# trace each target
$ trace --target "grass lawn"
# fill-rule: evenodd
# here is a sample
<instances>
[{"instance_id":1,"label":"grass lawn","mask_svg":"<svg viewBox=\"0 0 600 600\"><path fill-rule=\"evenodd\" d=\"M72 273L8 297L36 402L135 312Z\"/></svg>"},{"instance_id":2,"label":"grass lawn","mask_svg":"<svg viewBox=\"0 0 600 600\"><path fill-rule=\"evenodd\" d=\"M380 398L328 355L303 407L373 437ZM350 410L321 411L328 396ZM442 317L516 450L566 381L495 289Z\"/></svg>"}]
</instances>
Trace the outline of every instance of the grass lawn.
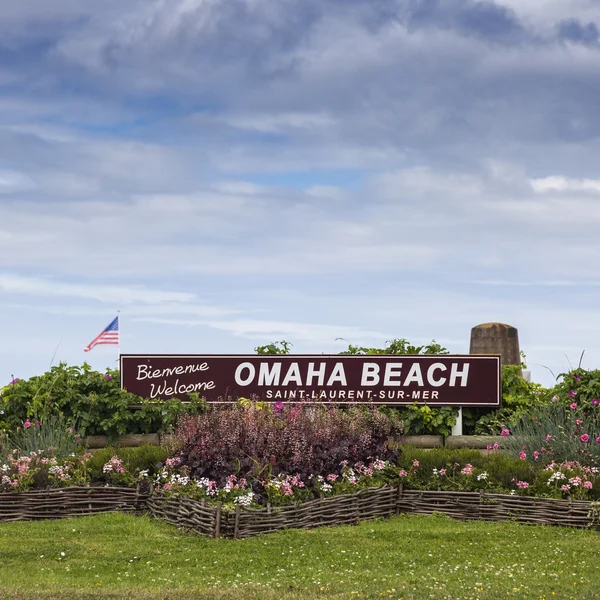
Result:
<instances>
[{"instance_id":1,"label":"grass lawn","mask_svg":"<svg viewBox=\"0 0 600 600\"><path fill-rule=\"evenodd\" d=\"M218 598L403 598L408 599L477 598L481 599L518 598L600 599L600 533L561 528L524 526L511 523L457 522L443 516L405 516L351 526L304 531L291 531L240 541L216 540L185 534L157 520L117 513L59 521L0 523L0 598Z\"/></svg>"}]
</instances>

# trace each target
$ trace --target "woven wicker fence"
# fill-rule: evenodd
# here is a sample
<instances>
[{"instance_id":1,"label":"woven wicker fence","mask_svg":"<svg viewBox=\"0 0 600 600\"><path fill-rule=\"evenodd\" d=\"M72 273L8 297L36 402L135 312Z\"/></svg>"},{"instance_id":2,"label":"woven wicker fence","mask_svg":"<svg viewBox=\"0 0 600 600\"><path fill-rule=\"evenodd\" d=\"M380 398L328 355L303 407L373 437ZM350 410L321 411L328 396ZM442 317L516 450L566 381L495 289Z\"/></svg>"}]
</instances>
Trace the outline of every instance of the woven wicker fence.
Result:
<instances>
[{"instance_id":1,"label":"woven wicker fence","mask_svg":"<svg viewBox=\"0 0 600 600\"><path fill-rule=\"evenodd\" d=\"M233 511L224 511L221 506L183 497L177 498L155 494L149 498L147 506L151 514L177 526L214 537L241 539L284 529L301 529L344 524L353 524L366 520L404 513L428 514L439 512L460 520L481 520L495 521L514 520L521 523L598 528L598 518L592 509L590 502L574 501L470 492L423 491L384 486L379 488L365 489L354 494L322 498L300 504L280 507L252 509L239 506Z\"/></svg>"},{"instance_id":2,"label":"woven wicker fence","mask_svg":"<svg viewBox=\"0 0 600 600\"><path fill-rule=\"evenodd\" d=\"M139 494L137 490L132 488L104 487L70 487L66 488L18 493L0 493L0 521L8 521L65 518L107 512L127 510L138 511L144 510L146 506L147 495Z\"/></svg>"},{"instance_id":3,"label":"woven wicker fence","mask_svg":"<svg viewBox=\"0 0 600 600\"><path fill-rule=\"evenodd\" d=\"M303 529L352 523L404 513L428 514L439 512L460 520L515 521L529 524L600 528L599 516L590 502L467 492L404 490L402 486L394 487L384 486L362 490L357 493L317 499L304 503L280 507L248 508L239 506L233 511L224 510L221 505L182 497L169 497L157 492L149 496L130 488L100 487L77 487L18 493L0 493L0 521L6 521L65 518L114 511L145 511L174 525L213 537L241 539L284 529Z\"/></svg>"}]
</instances>

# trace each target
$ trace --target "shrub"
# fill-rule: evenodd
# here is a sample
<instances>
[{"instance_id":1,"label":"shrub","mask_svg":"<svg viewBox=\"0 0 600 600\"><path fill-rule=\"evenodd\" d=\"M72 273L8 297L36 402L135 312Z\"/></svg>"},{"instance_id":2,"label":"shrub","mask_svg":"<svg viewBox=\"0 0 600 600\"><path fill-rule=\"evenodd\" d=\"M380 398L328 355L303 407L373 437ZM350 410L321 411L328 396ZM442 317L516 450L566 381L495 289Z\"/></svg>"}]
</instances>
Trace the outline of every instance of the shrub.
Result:
<instances>
[{"instance_id":1,"label":"shrub","mask_svg":"<svg viewBox=\"0 0 600 600\"><path fill-rule=\"evenodd\" d=\"M90 479L95 482L130 483L138 479L139 472L147 470L148 477L153 477L167 460L168 454L164 447L151 445L144 445L139 447L129 448L123 448L107 447L93 452L87 463L87 468ZM120 477L121 474L114 470L104 470L105 465L109 463L114 456L121 461L124 472L127 476Z\"/></svg>"},{"instance_id":2,"label":"shrub","mask_svg":"<svg viewBox=\"0 0 600 600\"><path fill-rule=\"evenodd\" d=\"M203 410L204 402L197 396L187 405L176 399L156 401L140 398L121 389L119 385L119 372L109 369L104 373L92 370L89 365L68 367L64 362L42 375L25 380L14 379L11 383L3 388L0 398L0 429L18 430L25 421L42 421L61 412L68 419L77 422L83 436L105 434L113 441L120 435L128 433L144 433L168 431L182 412L197 412Z\"/></svg>"},{"instance_id":3,"label":"shrub","mask_svg":"<svg viewBox=\"0 0 600 600\"><path fill-rule=\"evenodd\" d=\"M342 460L366 461L370 458L392 459L399 453L387 443L392 439L397 439L401 434L400 424L394 416L386 414L373 407L364 406L343 410L336 407L308 402L294 405L277 403L273 406L252 403L248 406L238 405L234 408L224 408L212 405L205 414L181 417L174 434L180 445L182 462L189 468L191 477L216 480L220 485L229 474L262 477L279 473L298 474L302 477L338 472Z\"/></svg>"}]
</instances>

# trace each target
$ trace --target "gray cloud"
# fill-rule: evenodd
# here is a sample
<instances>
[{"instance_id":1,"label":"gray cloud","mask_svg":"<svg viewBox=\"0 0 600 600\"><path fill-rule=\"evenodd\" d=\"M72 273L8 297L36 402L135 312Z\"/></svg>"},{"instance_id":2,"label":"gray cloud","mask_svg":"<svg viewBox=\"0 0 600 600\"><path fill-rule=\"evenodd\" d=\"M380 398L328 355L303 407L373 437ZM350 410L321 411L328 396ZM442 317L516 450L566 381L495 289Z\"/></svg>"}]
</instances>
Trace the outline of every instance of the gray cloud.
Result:
<instances>
[{"instance_id":1,"label":"gray cloud","mask_svg":"<svg viewBox=\"0 0 600 600\"><path fill-rule=\"evenodd\" d=\"M150 347L169 323L178 330L171 343L195 345L197 336L225 349L239 337L294 335L306 351L341 333L354 336L353 343L378 342L383 334L462 340L477 321L504 320L522 328L527 343L588 347L598 282L598 180L600 124L597 107L600 76L597 5L594 0L415 1L317 0L200 0L93 2L25 0L0 6L0 274L2 306L17 307L24 296L32 303L13 309L0 325L17 337L30 326L32 337L45 322L32 316L39 309L84 320L110 305L128 301L139 322L131 330ZM45 325L44 350L52 349L65 321ZM539 363L549 356L536 349ZM82 347L75 333L69 343Z\"/></svg>"}]
</instances>

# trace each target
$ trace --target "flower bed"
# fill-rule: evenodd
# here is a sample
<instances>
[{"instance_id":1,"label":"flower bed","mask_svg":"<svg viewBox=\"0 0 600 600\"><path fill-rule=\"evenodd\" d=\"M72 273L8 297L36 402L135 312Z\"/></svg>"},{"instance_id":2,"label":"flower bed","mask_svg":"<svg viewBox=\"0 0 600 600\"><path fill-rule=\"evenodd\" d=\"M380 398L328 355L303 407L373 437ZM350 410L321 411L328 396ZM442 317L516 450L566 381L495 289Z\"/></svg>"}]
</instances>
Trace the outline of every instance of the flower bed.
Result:
<instances>
[{"instance_id":1,"label":"flower bed","mask_svg":"<svg viewBox=\"0 0 600 600\"><path fill-rule=\"evenodd\" d=\"M480 519L493 521L514 520L521 523L598 529L598 513L593 502L469 492L407 490L402 486L386 486L364 489L355 493L312 500L304 503L277 507L249 508L238 505L233 509L225 510L220 503L215 505L206 501L155 493L148 500L148 511L153 515L179 527L210 536L240 539L287 529L304 529L345 524L355 524L365 520L387 517L403 513L430 514L435 512L442 513L459 520L475 520Z\"/></svg>"}]
</instances>

